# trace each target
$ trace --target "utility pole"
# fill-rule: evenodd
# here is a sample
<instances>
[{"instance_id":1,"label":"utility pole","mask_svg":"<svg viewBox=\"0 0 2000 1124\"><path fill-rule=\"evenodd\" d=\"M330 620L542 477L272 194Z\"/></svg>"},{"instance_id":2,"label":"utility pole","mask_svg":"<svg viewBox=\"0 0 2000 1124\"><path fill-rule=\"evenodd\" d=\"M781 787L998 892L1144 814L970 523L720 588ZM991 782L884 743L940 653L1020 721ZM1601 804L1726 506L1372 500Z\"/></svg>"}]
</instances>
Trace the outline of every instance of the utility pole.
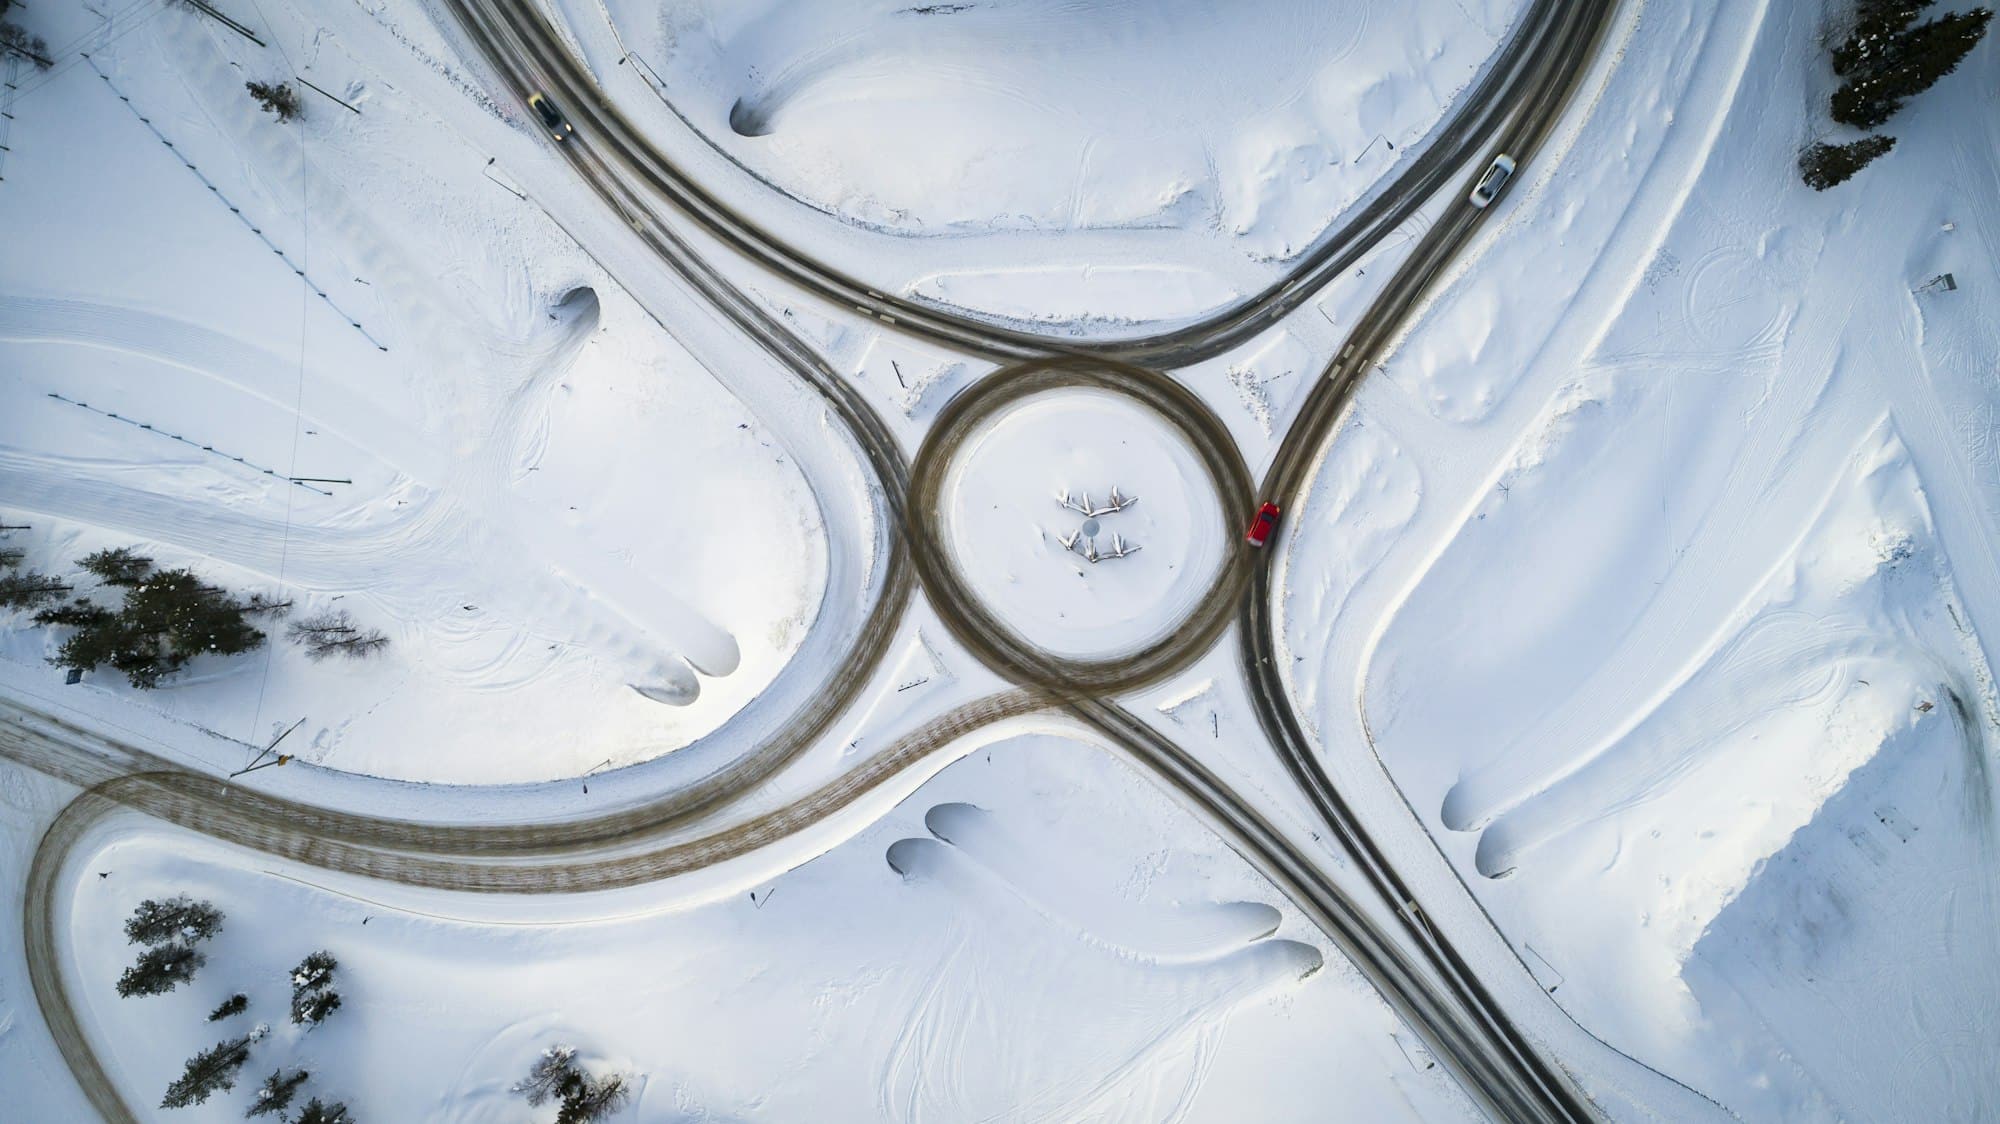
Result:
<instances>
[{"instance_id":1,"label":"utility pole","mask_svg":"<svg viewBox=\"0 0 2000 1124\"><path fill-rule=\"evenodd\" d=\"M243 768L228 774L229 778L233 778L268 767L286 765L292 758L290 754L280 754L267 761L267 755L271 755L281 741L305 722L305 718L301 717L298 721L276 736L268 745L261 749L251 763Z\"/></svg>"}]
</instances>

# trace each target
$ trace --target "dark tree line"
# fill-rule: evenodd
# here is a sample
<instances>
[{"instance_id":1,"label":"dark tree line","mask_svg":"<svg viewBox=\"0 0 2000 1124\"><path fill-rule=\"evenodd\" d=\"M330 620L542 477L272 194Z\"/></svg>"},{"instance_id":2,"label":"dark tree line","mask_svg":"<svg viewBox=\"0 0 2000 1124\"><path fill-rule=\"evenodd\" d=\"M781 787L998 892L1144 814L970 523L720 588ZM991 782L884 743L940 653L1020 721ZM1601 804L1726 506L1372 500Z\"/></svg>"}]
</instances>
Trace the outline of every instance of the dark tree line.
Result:
<instances>
[{"instance_id":1,"label":"dark tree line","mask_svg":"<svg viewBox=\"0 0 2000 1124\"><path fill-rule=\"evenodd\" d=\"M1830 98L1830 114L1834 122L1872 131L1888 122L1907 102L1953 72L1982 38L1993 14L1985 6L1915 22L1935 0L1860 0L1848 35L1830 51L1833 70L1843 81ZM1894 147L1893 136L1872 136L1844 144L1815 143L1800 154L1802 179L1817 191L1842 183Z\"/></svg>"},{"instance_id":2,"label":"dark tree line","mask_svg":"<svg viewBox=\"0 0 2000 1124\"><path fill-rule=\"evenodd\" d=\"M244 599L203 581L190 568L156 570L154 560L129 547L98 550L77 561L78 568L96 580L103 605L89 595L63 600L74 588L67 580L24 568L25 550L0 546L0 608L34 608L37 624L71 630L49 662L78 674L109 665L139 689L153 689L203 654L233 655L263 646L267 635L252 623L251 617L282 615L291 608L291 601L275 601L256 593ZM316 662L335 655L358 660L381 652L389 643L382 631L357 625L344 608L317 612L292 623L286 634Z\"/></svg>"}]
</instances>

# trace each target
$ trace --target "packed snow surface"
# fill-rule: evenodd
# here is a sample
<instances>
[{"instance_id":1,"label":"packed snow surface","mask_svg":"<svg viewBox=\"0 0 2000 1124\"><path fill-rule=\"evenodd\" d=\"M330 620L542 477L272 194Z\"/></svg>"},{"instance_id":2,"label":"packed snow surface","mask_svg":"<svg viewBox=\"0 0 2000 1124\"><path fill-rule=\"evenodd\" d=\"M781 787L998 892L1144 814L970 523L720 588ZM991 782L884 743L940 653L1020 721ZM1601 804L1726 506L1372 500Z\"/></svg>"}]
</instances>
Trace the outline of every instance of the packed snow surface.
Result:
<instances>
[{"instance_id":1,"label":"packed snow surface","mask_svg":"<svg viewBox=\"0 0 2000 1124\"><path fill-rule=\"evenodd\" d=\"M942 496L945 537L973 591L997 618L1037 644L1066 657L1108 657L1137 647L1171 630L1211 586L1223 557L1219 502L1204 470L1181 436L1163 420L1121 394L1072 388L1033 395L1002 410L968 435L949 471ZM1113 490L1127 505L1114 511ZM1094 563L1083 552L1093 548L1100 554ZM1111 556L1121 543L1131 554Z\"/></svg>"}]
</instances>

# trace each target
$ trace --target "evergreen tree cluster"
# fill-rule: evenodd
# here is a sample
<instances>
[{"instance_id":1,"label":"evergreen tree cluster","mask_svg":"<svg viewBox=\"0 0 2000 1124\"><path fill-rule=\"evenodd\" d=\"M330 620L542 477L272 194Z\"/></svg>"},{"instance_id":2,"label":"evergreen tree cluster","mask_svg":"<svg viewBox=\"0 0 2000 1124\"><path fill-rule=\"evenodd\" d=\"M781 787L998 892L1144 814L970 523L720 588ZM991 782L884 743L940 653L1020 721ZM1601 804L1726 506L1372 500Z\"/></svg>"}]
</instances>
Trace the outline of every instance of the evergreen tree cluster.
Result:
<instances>
[{"instance_id":1,"label":"evergreen tree cluster","mask_svg":"<svg viewBox=\"0 0 2000 1124\"><path fill-rule=\"evenodd\" d=\"M323 950L308 955L294 970L291 977L293 989L291 1004L291 1019L296 1024L310 1027L316 1026L341 1005L341 997L331 986L337 960Z\"/></svg>"},{"instance_id":2,"label":"evergreen tree cluster","mask_svg":"<svg viewBox=\"0 0 2000 1124\"><path fill-rule=\"evenodd\" d=\"M147 946L134 965L123 972L115 986L120 997L162 995L191 980L207 959L196 946L219 933L224 915L210 903L194 901L184 895L168 899L143 901L124 925L129 942Z\"/></svg>"},{"instance_id":3,"label":"evergreen tree cluster","mask_svg":"<svg viewBox=\"0 0 2000 1124\"><path fill-rule=\"evenodd\" d=\"M189 568L155 571L152 560L125 548L98 551L79 561L80 567L100 580L106 588L123 590L122 604L115 610L84 597L39 611L34 619L40 624L73 629L50 662L74 671L89 671L106 664L123 673L134 687L150 690L203 653L237 654L262 645L266 635L248 622L248 614L278 608L256 599L246 604L220 588L206 584Z\"/></svg>"},{"instance_id":4,"label":"evergreen tree cluster","mask_svg":"<svg viewBox=\"0 0 2000 1124\"><path fill-rule=\"evenodd\" d=\"M528 1077L513 1087L513 1091L524 1095L531 1106L539 1107L552 1101L559 1107L554 1124L594 1124L620 1109L631 1096L626 1077L617 1074L595 1077L584 1071L576 1061L574 1047L558 1044L545 1051L532 1065Z\"/></svg>"},{"instance_id":5,"label":"evergreen tree cluster","mask_svg":"<svg viewBox=\"0 0 2000 1124\"><path fill-rule=\"evenodd\" d=\"M1860 0L1849 35L1830 52L1835 74L1844 80L1831 96L1830 113L1835 122L1871 131L1890 121L1908 99L1925 91L1954 70L1982 38L1993 14L1985 6L1916 22L1934 0ZM1894 147L1894 137L1872 136L1844 144L1815 143L1800 155L1800 169L1803 180L1816 190L1825 190L1848 179Z\"/></svg>"}]
</instances>

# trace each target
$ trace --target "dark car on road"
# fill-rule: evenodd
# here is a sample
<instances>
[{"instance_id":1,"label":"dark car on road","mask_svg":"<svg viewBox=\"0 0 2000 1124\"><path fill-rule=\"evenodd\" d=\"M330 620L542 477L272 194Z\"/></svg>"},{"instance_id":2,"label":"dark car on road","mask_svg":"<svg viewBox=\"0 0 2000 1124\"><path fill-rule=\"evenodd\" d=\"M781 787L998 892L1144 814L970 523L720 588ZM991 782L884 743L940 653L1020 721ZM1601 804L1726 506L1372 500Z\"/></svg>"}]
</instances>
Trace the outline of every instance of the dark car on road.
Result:
<instances>
[{"instance_id":1,"label":"dark car on road","mask_svg":"<svg viewBox=\"0 0 2000 1124\"><path fill-rule=\"evenodd\" d=\"M537 114L542 122L557 140L561 141L574 134L575 130L555 104L543 94L537 93L529 97L528 104Z\"/></svg>"}]
</instances>

